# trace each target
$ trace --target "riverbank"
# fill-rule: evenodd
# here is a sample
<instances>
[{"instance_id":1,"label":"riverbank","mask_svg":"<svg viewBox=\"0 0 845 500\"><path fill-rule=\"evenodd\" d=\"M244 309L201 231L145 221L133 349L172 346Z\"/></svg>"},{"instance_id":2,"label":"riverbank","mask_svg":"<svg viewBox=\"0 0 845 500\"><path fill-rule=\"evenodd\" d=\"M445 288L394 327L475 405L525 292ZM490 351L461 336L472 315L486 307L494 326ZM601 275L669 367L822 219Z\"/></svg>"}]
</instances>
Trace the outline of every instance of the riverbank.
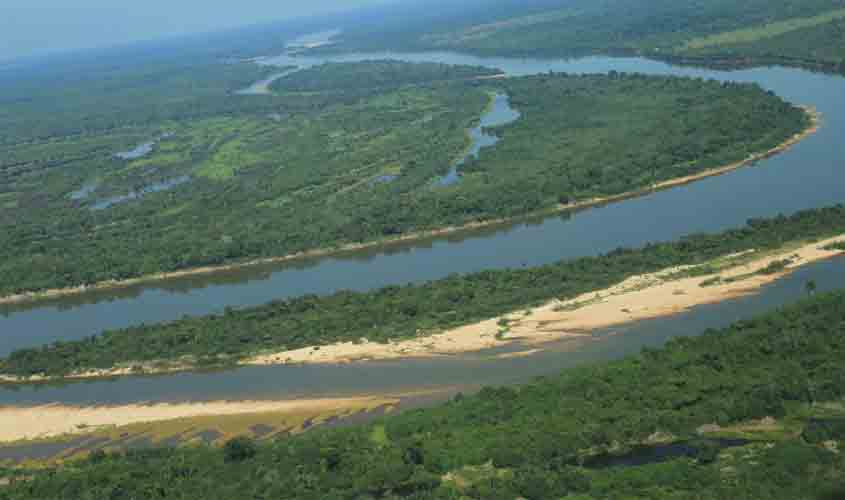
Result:
<instances>
[{"instance_id":1,"label":"riverbank","mask_svg":"<svg viewBox=\"0 0 845 500\"><path fill-rule=\"evenodd\" d=\"M517 343L535 346L567 338L589 337L592 331L633 322L677 314L695 307L755 293L760 287L772 283L804 265L841 255L841 250L829 248L832 244L845 242L845 234L821 241L788 246L780 250L759 255L753 251L723 257L703 265L670 268L654 273L635 276L606 289L590 292L566 301L554 300L542 306L493 318L440 333L415 339L384 344L362 341L358 343L344 343L265 354L243 361L243 365L262 365L306 363L328 364L421 357L447 356L507 346Z\"/></svg>"},{"instance_id":2,"label":"riverbank","mask_svg":"<svg viewBox=\"0 0 845 500\"><path fill-rule=\"evenodd\" d=\"M244 420L284 423L284 432L303 430L320 421L398 404L399 398L383 396L272 401L224 401L193 403L77 407L58 405L50 405L30 407L0 407L0 442L7 443L25 440L43 439L99 433L137 424L157 423L161 434L164 428L203 431L197 427L198 420L204 420L203 425L211 429L208 418L239 417Z\"/></svg>"},{"instance_id":3,"label":"riverbank","mask_svg":"<svg viewBox=\"0 0 845 500\"><path fill-rule=\"evenodd\" d=\"M442 331L419 331L416 338L383 343L363 340L279 351L264 351L238 361L238 365L285 365L292 364L331 365L378 360L394 360L414 358L432 358L479 352L492 348L517 347L534 349L525 353L505 353L504 357L529 355L545 348L548 343L568 339L592 340L594 331L650 319L678 314L697 306L715 303L756 293L759 289L806 265L843 254L840 246L832 247L834 243L845 244L845 234L820 240L798 240L770 250L750 250L722 256L691 266L673 267L650 273L633 276L615 284L587 292L567 300L551 300L537 307L523 308L498 316ZM53 377L41 376L23 377L8 375L0 376L0 381L12 385L113 378L122 376L164 374L198 369L191 359L182 359L144 363L126 362L113 369L94 369Z\"/></svg>"},{"instance_id":4,"label":"riverbank","mask_svg":"<svg viewBox=\"0 0 845 500\"><path fill-rule=\"evenodd\" d=\"M636 55L678 66L683 66L713 69L723 71L735 71L754 68L778 66L795 68L827 74L841 75L845 70L845 66L838 62L773 55L764 57L758 56L724 55L671 55L650 53Z\"/></svg>"},{"instance_id":5,"label":"riverbank","mask_svg":"<svg viewBox=\"0 0 845 500\"><path fill-rule=\"evenodd\" d=\"M217 274L255 266L276 265L298 260L326 257L381 247L404 244L512 224L522 220L540 216L550 216L565 212L576 211L633 198L697 181L706 178L721 175L784 152L817 131L821 124L821 115L812 108L803 107L811 120L808 128L788 139L776 147L765 152L754 154L741 161L688 176L672 179L633 191L612 196L589 199L554 207L512 218L490 220L413 233L369 242L344 245L332 248L310 250L277 257L270 257L223 265L209 266L162 273L123 280L108 281L90 285L23 293L0 297L0 305L9 305L50 300L92 292L101 292L169 281L195 276Z\"/></svg>"}]
</instances>

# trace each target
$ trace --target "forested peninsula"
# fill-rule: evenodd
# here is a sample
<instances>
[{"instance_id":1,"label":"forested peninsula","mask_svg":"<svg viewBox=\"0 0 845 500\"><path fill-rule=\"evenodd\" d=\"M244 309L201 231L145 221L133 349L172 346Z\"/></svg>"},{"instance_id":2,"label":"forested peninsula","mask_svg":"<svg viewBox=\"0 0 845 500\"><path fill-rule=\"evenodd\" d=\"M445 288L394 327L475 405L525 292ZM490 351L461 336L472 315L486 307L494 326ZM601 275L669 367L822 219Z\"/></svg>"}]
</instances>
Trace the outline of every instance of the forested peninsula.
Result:
<instances>
[{"instance_id":1,"label":"forested peninsula","mask_svg":"<svg viewBox=\"0 0 845 500\"><path fill-rule=\"evenodd\" d=\"M555 300L564 300L613 285L633 276L679 266L702 265L686 272L702 277L704 285L714 270L706 264L718 258L751 250L762 251L782 248L789 243L818 240L845 234L845 206L803 211L792 216L751 220L746 227L715 234L698 234L673 242L651 244L639 249L619 249L606 255L569 260L537 268L489 271L452 277L419 285L393 286L369 292L343 291L324 297L310 295L226 313L106 332L81 341L59 342L37 348L18 350L0 362L0 371L8 382L40 381L76 375L94 370L107 370L99 376L189 369L230 365L257 354L367 339L377 343L418 337ZM778 262L760 272L780 272L786 263Z\"/></svg>"},{"instance_id":2,"label":"forested peninsula","mask_svg":"<svg viewBox=\"0 0 845 500\"><path fill-rule=\"evenodd\" d=\"M167 119L145 128L94 131L81 138L6 146L9 192L0 195L7 210L0 211L0 294L9 300L38 298L38 292L80 292L93 285L115 286L130 280L219 267L373 244L553 210L569 209L683 180L737 166L784 148L816 125L811 114L753 85L618 73L578 76L562 74L485 81L476 79L408 84L392 64L365 61L380 86L307 92L281 92L258 105L247 96L231 95L222 99L240 111L176 121ZM495 92L506 93L521 117L512 124L490 130L502 140L459 165L460 181L446 187L437 183L466 153L470 140L464 131L475 124ZM491 74L478 68L454 69L405 63L414 79ZM361 71L352 64L312 69L329 82L335 72L341 81Z\"/></svg>"}]
</instances>

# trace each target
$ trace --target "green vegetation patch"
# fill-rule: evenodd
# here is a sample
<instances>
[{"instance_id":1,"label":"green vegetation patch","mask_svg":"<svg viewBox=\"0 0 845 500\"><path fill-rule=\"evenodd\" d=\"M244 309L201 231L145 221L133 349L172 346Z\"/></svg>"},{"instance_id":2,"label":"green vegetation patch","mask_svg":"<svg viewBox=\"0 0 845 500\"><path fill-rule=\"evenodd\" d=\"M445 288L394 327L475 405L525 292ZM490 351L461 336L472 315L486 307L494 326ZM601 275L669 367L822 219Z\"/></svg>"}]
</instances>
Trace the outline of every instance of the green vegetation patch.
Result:
<instances>
[{"instance_id":1,"label":"green vegetation patch","mask_svg":"<svg viewBox=\"0 0 845 500\"><path fill-rule=\"evenodd\" d=\"M683 50L698 49L754 42L783 35L795 31L810 28L845 18L845 8L806 18L794 18L767 24L760 26L731 31L694 39L687 42L679 49Z\"/></svg>"},{"instance_id":2,"label":"green vegetation patch","mask_svg":"<svg viewBox=\"0 0 845 500\"><path fill-rule=\"evenodd\" d=\"M486 388L473 396L460 396L439 407L406 412L369 425L319 430L283 440L256 444L242 438L237 443L251 452L233 459L234 442L224 448L159 449L102 454L46 472L34 471L30 481L3 489L8 499L143 497L174 498L226 499L247 497L310 500L333 498L435 499L634 498L664 499L685 498L766 498L776 500L841 498L845 458L836 449L843 444L842 399L845 394L845 342L840 331L845 321L845 292L817 296L798 304L694 338L681 338L620 361L573 369L514 388ZM773 429L791 428L794 432L746 433L750 441L725 444L698 434L704 426L733 430L764 426ZM630 465L591 465L590 457L608 453L634 460ZM692 445L694 449L671 451L674 445ZM676 437L670 441L653 439L656 435ZM663 456L649 451L663 446Z\"/></svg>"},{"instance_id":3,"label":"green vegetation patch","mask_svg":"<svg viewBox=\"0 0 845 500\"><path fill-rule=\"evenodd\" d=\"M389 60L375 60L355 63L328 63L295 72L274 82L271 87L275 92L305 92L348 91L357 89L394 88L406 85L416 85L437 82L460 80L468 80L499 74L498 70L482 67L433 63L412 63Z\"/></svg>"},{"instance_id":4,"label":"green vegetation patch","mask_svg":"<svg viewBox=\"0 0 845 500\"><path fill-rule=\"evenodd\" d=\"M732 0L709 0L705 2L694 0L569 0L562 11L560 2L545 3L506 1L498 3L495 9L468 6L446 24L440 19L423 19L397 30L387 27L381 30L351 28L344 32L340 47L349 50L416 50L449 49L474 52L483 55L536 56L579 56L597 54L644 54L661 57L688 43L704 44L756 40L767 41L775 34L797 32L802 27L814 26L836 18L843 7L841 0L747 0L740 2ZM824 49L824 45L813 42L808 53Z\"/></svg>"},{"instance_id":5,"label":"green vegetation patch","mask_svg":"<svg viewBox=\"0 0 845 500\"><path fill-rule=\"evenodd\" d=\"M647 189L656 182L701 172L768 150L808 126L806 113L756 86L613 73L587 76L553 75L484 81L459 81L319 93L258 96L223 96L214 104L196 104L201 111L175 120L169 114L149 125L91 133L74 140L62 139L6 148L9 169L0 169L0 176L17 195L17 210L0 210L0 295L74 286L362 243L375 243L418 232L559 209L561 204ZM514 123L488 131L502 140L460 166L461 181L447 188L434 185L470 146L466 131L476 125L489 101L489 92L506 92L522 117ZM99 202L185 175L191 181L101 210L89 209ZM128 163L113 155L171 132L146 156ZM429 66L401 65L397 75L430 75ZM72 200L71 193L94 185L87 197ZM348 72L368 71L368 64L344 66Z\"/></svg>"},{"instance_id":6,"label":"green vegetation patch","mask_svg":"<svg viewBox=\"0 0 845 500\"><path fill-rule=\"evenodd\" d=\"M635 250L621 249L600 257L587 257L529 269L488 271L452 277L419 285L393 286L365 293L343 291L324 297L310 295L241 310L231 310L223 314L184 319L161 325L143 326L108 332L81 341L59 342L40 348L19 350L0 362L0 373L23 376L42 374L60 376L88 368L108 368L162 360L183 365L204 365L223 364L264 351L276 351L366 339L379 342L408 338L496 316L546 302L555 298L565 300L624 281L628 277L683 265L705 264L716 258L752 249L763 251L782 247L787 242L832 236L845 233L845 207L840 206L803 212L792 216L749 221L748 227L716 234L693 235L677 242L654 244ZM508 329L504 321L499 327Z\"/></svg>"}]
</instances>

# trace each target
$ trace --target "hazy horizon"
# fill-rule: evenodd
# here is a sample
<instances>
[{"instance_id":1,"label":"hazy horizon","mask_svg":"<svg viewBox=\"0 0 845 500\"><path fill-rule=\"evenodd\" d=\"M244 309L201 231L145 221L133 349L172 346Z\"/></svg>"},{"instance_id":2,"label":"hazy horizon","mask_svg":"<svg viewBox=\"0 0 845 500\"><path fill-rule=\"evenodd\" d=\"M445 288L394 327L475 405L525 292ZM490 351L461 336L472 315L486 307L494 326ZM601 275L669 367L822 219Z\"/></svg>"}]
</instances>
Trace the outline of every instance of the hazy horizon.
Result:
<instances>
[{"instance_id":1,"label":"hazy horizon","mask_svg":"<svg viewBox=\"0 0 845 500\"><path fill-rule=\"evenodd\" d=\"M360 7L389 3L397 0L312 0L307 3L296 1L243 0L237 3L194 0L169 1L153 0L132 3L103 0L76 0L70 7L65 0L6 0L0 10L0 31L3 35L0 45L0 61L89 48L98 48L169 37L216 31L263 23L350 10Z\"/></svg>"}]
</instances>

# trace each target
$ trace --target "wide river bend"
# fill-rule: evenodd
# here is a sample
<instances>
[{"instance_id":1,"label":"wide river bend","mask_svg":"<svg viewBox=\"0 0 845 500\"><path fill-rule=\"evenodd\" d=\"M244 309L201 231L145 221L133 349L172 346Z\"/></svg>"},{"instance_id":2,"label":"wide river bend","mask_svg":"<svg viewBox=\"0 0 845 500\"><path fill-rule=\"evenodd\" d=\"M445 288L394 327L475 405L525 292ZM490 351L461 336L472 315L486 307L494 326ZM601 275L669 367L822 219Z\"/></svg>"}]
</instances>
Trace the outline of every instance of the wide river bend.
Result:
<instances>
[{"instance_id":1,"label":"wide river bend","mask_svg":"<svg viewBox=\"0 0 845 500\"><path fill-rule=\"evenodd\" d=\"M308 293L326 294L341 289L366 290L386 285L438 279L452 273L544 264L567 258L604 253L620 246L636 246L702 231L712 232L742 225L750 217L767 217L845 201L842 170L845 146L845 78L788 68L763 68L731 72L679 67L643 59L598 57L574 60L484 58L452 53L393 54L350 54L330 60L396 59L498 67L512 77L547 72L595 73L609 70L754 82L795 103L814 106L822 113L822 129L788 151L750 167L676 188L566 216L558 216L387 248L273 266L256 267L209 276L200 276L107 292L96 292L62 299L0 308L0 356L18 348L83 337L107 329L222 311L225 306L244 307ZM699 333L703 327L725 325L725 318L748 316L800 296L800 280L813 278L828 288L844 281L843 259L836 259L809 267L764 290L760 295L696 309L693 313L632 325L625 335L596 335L601 340L576 347L568 342L532 357L490 361L490 353L439 360L423 360L330 367L290 367L246 368L229 372L91 382L59 388L0 390L0 403L44 402L113 403L128 401L276 397L400 390L414 387L508 382L555 371L574 362L617 357L673 335ZM309 66L326 60L284 56L262 61L266 64Z\"/></svg>"}]
</instances>

